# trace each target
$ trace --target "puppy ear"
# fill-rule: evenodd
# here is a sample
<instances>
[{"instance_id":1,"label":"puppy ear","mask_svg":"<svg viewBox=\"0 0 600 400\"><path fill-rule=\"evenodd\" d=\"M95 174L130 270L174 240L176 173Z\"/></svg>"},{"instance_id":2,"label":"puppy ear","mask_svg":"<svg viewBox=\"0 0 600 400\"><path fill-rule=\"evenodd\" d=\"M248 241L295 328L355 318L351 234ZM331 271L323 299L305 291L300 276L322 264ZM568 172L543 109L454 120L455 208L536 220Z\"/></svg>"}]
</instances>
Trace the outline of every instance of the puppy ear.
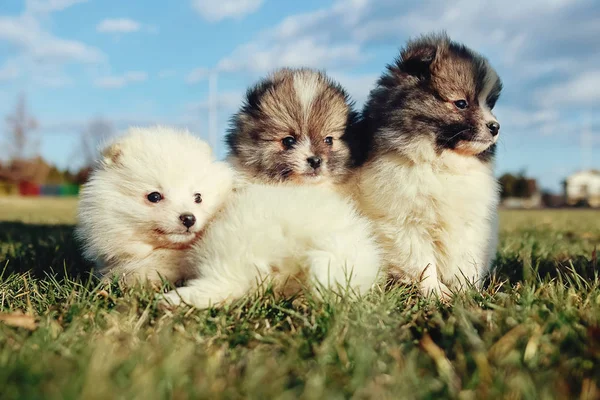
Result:
<instances>
[{"instance_id":1,"label":"puppy ear","mask_svg":"<svg viewBox=\"0 0 600 400\"><path fill-rule=\"evenodd\" d=\"M396 66L402 73L422 79L428 79L441 58L443 58L450 40L445 33L436 35L424 36L418 39L410 41L402 51L399 57L396 61Z\"/></svg>"},{"instance_id":2,"label":"puppy ear","mask_svg":"<svg viewBox=\"0 0 600 400\"><path fill-rule=\"evenodd\" d=\"M122 156L123 152L122 146L118 143L113 143L104 148L101 153L101 164L105 167L109 167L115 165L119 163Z\"/></svg>"},{"instance_id":3,"label":"puppy ear","mask_svg":"<svg viewBox=\"0 0 600 400\"><path fill-rule=\"evenodd\" d=\"M407 46L407 48L403 50L396 62L397 67L402 73L419 78L429 78L431 71L431 67L436 57L437 51L437 47L428 43L418 43L416 44Z\"/></svg>"}]
</instances>

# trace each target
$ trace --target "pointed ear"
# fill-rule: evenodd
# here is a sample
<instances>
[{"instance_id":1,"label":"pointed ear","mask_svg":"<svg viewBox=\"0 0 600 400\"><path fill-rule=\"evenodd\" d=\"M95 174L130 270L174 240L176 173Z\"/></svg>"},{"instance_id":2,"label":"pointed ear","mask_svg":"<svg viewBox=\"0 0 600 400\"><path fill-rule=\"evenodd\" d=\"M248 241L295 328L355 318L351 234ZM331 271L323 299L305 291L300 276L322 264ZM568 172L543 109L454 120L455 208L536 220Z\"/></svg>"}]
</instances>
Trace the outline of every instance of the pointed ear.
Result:
<instances>
[{"instance_id":1,"label":"pointed ear","mask_svg":"<svg viewBox=\"0 0 600 400\"><path fill-rule=\"evenodd\" d=\"M437 46L429 43L415 43L408 46L402 52L396 63L401 72L420 78L426 78L430 76L432 64L433 64L436 58L438 50Z\"/></svg>"},{"instance_id":2,"label":"pointed ear","mask_svg":"<svg viewBox=\"0 0 600 400\"><path fill-rule=\"evenodd\" d=\"M122 155L122 146L118 143L113 143L103 149L101 153L101 162L105 167L109 167L118 164Z\"/></svg>"},{"instance_id":3,"label":"pointed ear","mask_svg":"<svg viewBox=\"0 0 600 400\"><path fill-rule=\"evenodd\" d=\"M440 64L440 61L446 57L451 41L445 32L440 33L425 35L413 40L410 40L402 51L399 57L396 61L396 66L401 73L421 79L428 79Z\"/></svg>"}]
</instances>

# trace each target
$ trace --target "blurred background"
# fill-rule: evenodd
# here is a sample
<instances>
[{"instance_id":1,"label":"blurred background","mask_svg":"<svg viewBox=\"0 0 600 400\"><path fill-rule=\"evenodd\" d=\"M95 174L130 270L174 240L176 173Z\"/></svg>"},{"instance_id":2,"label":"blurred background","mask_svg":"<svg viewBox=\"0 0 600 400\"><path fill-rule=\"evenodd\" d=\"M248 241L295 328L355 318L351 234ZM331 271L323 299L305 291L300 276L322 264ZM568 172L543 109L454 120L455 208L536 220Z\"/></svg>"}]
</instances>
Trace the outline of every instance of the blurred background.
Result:
<instances>
[{"instance_id":1,"label":"blurred background","mask_svg":"<svg viewBox=\"0 0 600 400\"><path fill-rule=\"evenodd\" d=\"M186 127L213 144L220 158L225 154L222 138L230 116L239 106L246 87L275 68L285 66L322 68L345 86L360 108L378 76L409 37L435 30L445 30L453 37L487 56L504 81L505 88L495 110L502 127L497 163L505 207L526 208L573 206L600 206L600 114L600 2L588 0L529 0L517 2L465 0L452 1L342 0L277 1L273 0L184 0L168 2L153 0L0 0L0 116L6 117L0 131L0 195L43 196L75 196L85 179L99 142L131 125L166 124Z\"/></svg>"}]
</instances>

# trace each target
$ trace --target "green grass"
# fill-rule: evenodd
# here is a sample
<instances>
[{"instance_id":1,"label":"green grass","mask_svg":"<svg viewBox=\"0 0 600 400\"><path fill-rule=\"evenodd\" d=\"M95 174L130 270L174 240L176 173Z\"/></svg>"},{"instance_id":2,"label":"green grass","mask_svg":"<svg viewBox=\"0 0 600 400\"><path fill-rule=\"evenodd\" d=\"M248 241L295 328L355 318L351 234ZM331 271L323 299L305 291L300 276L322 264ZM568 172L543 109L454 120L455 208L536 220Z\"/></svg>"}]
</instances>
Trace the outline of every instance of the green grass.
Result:
<instances>
[{"instance_id":1,"label":"green grass","mask_svg":"<svg viewBox=\"0 0 600 400\"><path fill-rule=\"evenodd\" d=\"M114 286L104 289L86 273L90 266L81 259L69 225L36 225L13 222L0 223L0 261L4 267L0 287L0 305L2 313L24 312L9 324L0 322L0 398L5 399L139 398L144 399L230 398L383 399L444 398L478 399L497 398L598 398L600 382L600 291L594 248L600 241L600 213L591 211L507 211L502 213L502 233L496 277L483 294L469 293L455 298L449 306L421 299L414 288L401 286L373 293L356 303L332 299L322 303L307 299L277 299L269 292L251 296L223 310L179 310L171 314L158 310L154 293ZM34 219L24 212L11 220Z\"/></svg>"}]
</instances>

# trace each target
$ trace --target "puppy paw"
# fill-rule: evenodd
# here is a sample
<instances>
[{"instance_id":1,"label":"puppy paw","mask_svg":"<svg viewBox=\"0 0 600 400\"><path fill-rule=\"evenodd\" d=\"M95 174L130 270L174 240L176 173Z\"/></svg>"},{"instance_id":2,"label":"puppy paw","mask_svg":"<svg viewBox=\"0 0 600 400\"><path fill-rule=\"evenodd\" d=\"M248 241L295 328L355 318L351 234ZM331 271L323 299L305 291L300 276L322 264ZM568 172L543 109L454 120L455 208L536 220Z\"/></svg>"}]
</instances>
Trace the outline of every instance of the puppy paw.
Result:
<instances>
[{"instance_id":1,"label":"puppy paw","mask_svg":"<svg viewBox=\"0 0 600 400\"><path fill-rule=\"evenodd\" d=\"M175 291L171 291L163 294L158 294L157 297L159 297L158 308L161 310L165 311L169 310L173 310L180 306L184 304L179 294Z\"/></svg>"},{"instance_id":2,"label":"puppy paw","mask_svg":"<svg viewBox=\"0 0 600 400\"><path fill-rule=\"evenodd\" d=\"M164 294L161 303L171 309L186 305L199 309L206 309L219 304L219 300L222 300L220 295L216 293L208 292L203 291L201 287L195 286L188 286L186 287L181 287Z\"/></svg>"},{"instance_id":3,"label":"puppy paw","mask_svg":"<svg viewBox=\"0 0 600 400\"><path fill-rule=\"evenodd\" d=\"M421 292L425 297L434 296L438 298L441 301L446 304L450 301L452 297L452 293L450 289L446 285L441 282L437 281L423 281L420 285Z\"/></svg>"},{"instance_id":4,"label":"puppy paw","mask_svg":"<svg viewBox=\"0 0 600 400\"><path fill-rule=\"evenodd\" d=\"M424 271L422 273L420 278L419 285L421 292L425 297L434 296L438 298L441 301L447 304L452 296L452 291L443 283L438 279L435 266L432 264L428 264Z\"/></svg>"}]
</instances>

